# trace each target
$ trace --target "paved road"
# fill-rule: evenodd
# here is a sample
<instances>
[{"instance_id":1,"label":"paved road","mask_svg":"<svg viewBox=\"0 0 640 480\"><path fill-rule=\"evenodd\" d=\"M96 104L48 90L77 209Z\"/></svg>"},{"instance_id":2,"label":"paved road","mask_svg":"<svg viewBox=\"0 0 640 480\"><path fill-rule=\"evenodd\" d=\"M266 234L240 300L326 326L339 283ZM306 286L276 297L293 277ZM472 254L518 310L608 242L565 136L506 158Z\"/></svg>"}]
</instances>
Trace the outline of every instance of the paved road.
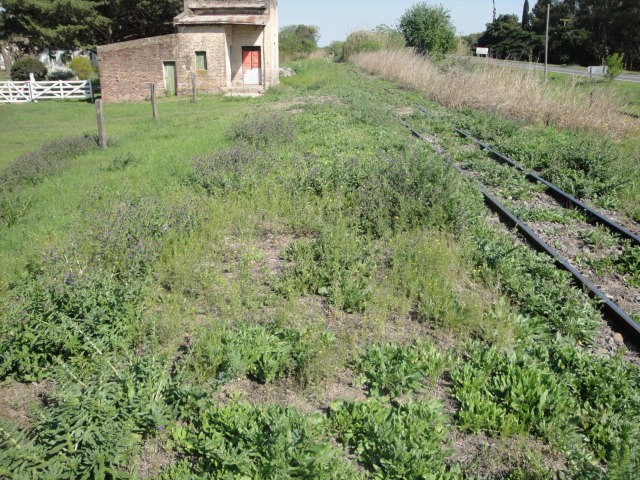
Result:
<instances>
[{"instance_id":1,"label":"paved road","mask_svg":"<svg viewBox=\"0 0 640 480\"><path fill-rule=\"evenodd\" d=\"M589 75L586 67L565 67L554 65L549 65L548 71L556 73L588 77ZM490 62L506 66L531 69L543 71L545 65L537 63L520 62L512 61L505 61L493 59L489 59ZM615 80L636 83L640 83L640 73L623 73L616 78ZM478 61L485 61L476 57L471 57Z\"/></svg>"}]
</instances>

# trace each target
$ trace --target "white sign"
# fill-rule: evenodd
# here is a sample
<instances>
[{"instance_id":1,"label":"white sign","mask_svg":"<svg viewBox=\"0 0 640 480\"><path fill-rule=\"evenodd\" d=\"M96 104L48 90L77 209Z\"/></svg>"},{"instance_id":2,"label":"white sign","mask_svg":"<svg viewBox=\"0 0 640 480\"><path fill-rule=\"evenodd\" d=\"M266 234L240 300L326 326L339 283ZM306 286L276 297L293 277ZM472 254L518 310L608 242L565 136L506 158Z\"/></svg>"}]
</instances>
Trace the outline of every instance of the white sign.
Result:
<instances>
[{"instance_id":1,"label":"white sign","mask_svg":"<svg viewBox=\"0 0 640 480\"><path fill-rule=\"evenodd\" d=\"M607 74L608 72L608 67L604 66L589 66L588 68L588 72L590 76L597 75L603 76Z\"/></svg>"},{"instance_id":2,"label":"white sign","mask_svg":"<svg viewBox=\"0 0 640 480\"><path fill-rule=\"evenodd\" d=\"M489 48L481 47L477 47L476 50L476 55L480 56L481 55L489 56Z\"/></svg>"}]
</instances>

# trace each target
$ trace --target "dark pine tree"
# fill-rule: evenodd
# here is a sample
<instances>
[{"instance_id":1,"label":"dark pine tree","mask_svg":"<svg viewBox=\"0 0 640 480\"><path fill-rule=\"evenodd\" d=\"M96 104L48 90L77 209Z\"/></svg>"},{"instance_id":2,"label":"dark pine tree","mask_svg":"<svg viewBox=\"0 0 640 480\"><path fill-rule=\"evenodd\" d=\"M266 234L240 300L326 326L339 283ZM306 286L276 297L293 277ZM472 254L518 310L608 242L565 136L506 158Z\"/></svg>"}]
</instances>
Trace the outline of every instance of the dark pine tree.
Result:
<instances>
[{"instance_id":1,"label":"dark pine tree","mask_svg":"<svg viewBox=\"0 0 640 480\"><path fill-rule=\"evenodd\" d=\"M531 30L530 11L529 1L525 0L523 8L522 19L522 28L525 30Z\"/></svg>"}]
</instances>

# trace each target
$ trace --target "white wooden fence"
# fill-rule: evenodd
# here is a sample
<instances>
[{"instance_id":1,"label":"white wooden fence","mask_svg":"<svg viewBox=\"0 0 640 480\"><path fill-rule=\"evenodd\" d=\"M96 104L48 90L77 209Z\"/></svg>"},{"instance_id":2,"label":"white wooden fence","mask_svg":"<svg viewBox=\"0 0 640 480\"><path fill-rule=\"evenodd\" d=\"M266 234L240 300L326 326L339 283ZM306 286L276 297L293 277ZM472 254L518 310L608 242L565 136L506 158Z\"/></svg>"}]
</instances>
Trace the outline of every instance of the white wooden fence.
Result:
<instances>
[{"instance_id":1,"label":"white wooden fence","mask_svg":"<svg viewBox=\"0 0 640 480\"><path fill-rule=\"evenodd\" d=\"M21 82L0 82L0 103L22 103L50 99L93 99L93 89L91 81L47 81L31 82L27 81Z\"/></svg>"}]
</instances>

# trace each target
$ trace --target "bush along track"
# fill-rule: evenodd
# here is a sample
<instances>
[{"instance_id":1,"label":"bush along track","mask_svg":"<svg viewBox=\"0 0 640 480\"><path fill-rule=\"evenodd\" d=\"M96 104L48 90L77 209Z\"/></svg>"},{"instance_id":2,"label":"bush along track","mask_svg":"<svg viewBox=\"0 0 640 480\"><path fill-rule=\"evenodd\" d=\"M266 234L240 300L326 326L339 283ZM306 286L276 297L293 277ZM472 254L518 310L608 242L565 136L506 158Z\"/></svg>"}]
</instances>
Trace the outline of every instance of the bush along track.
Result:
<instances>
[{"instance_id":1,"label":"bush along track","mask_svg":"<svg viewBox=\"0 0 640 480\"><path fill-rule=\"evenodd\" d=\"M297 74L259 100L232 100L249 112L214 150L184 160L183 177L153 200L122 191L112 199L113 209L86 218L68 241L41 260L25 262L24 276L7 287L0 334L0 372L3 391L29 389L32 381L46 390L20 424L0 410L0 476L23 478L463 478L492 475L507 478L632 478L640 468L640 370L624 358L624 348L601 350L596 338L600 322L596 307L546 258L517 243L509 233L492 224L473 185L390 117L387 105L399 102L381 81L359 77L344 66L317 62L295 63ZM154 159L138 155L135 164L107 170L115 176L143 167ZM510 456L500 457L496 445L510 444ZM440 128L433 141L453 142Z\"/></svg>"}]
</instances>

